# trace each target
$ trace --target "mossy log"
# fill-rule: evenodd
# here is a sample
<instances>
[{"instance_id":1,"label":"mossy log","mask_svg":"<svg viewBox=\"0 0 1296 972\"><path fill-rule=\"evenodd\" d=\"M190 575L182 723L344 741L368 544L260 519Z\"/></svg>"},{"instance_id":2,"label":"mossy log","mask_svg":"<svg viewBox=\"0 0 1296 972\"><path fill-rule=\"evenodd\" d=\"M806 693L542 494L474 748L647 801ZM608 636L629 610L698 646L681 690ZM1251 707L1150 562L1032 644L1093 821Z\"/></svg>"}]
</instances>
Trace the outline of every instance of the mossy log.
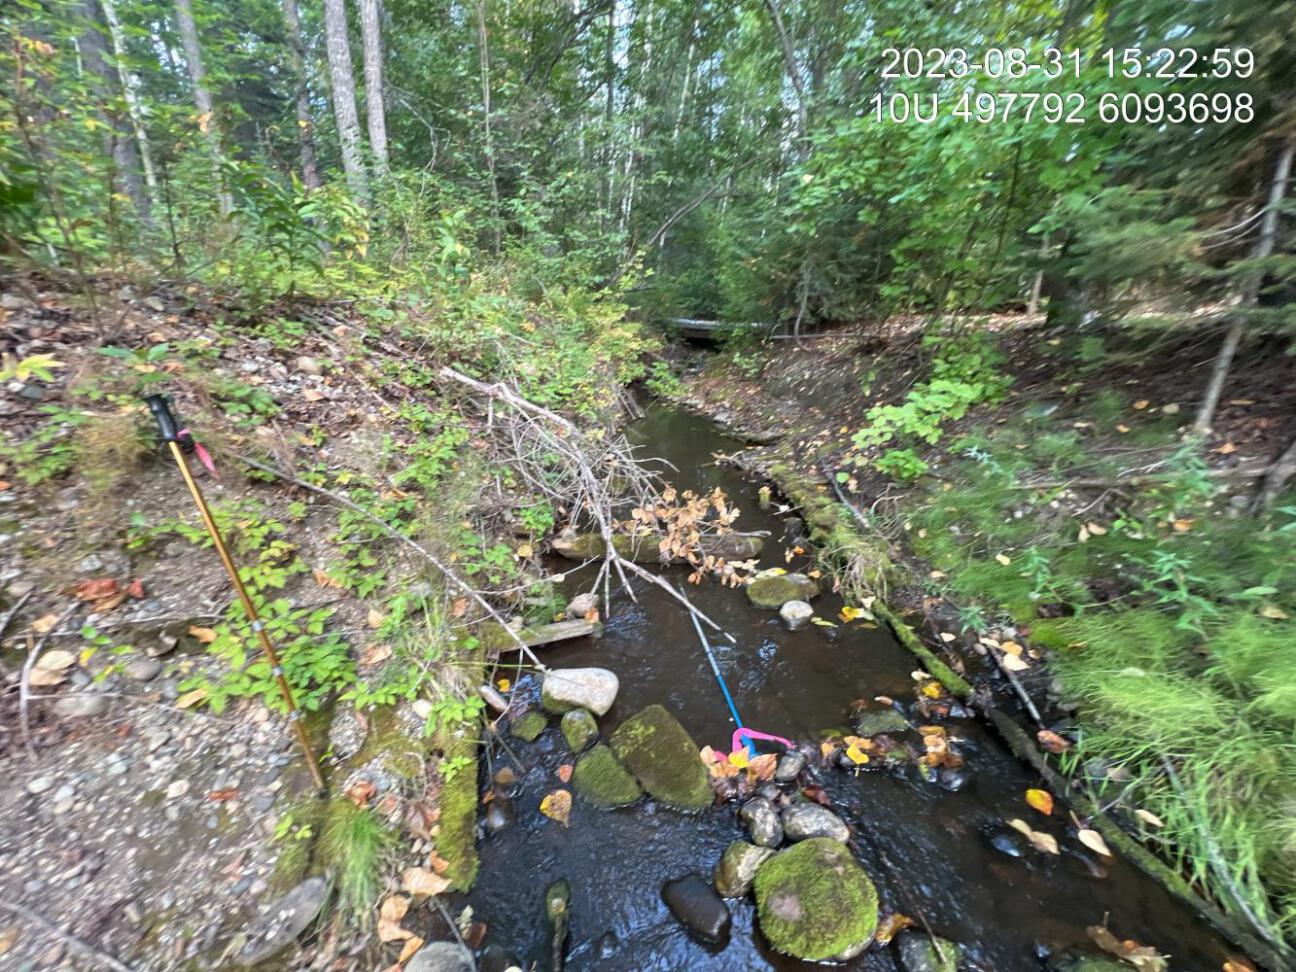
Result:
<instances>
[{"instance_id":1,"label":"mossy log","mask_svg":"<svg viewBox=\"0 0 1296 972\"><path fill-rule=\"evenodd\" d=\"M468 765L462 765L447 779L443 778L440 799L440 830L435 842L437 853L449 863L443 876L450 880L450 889L465 892L471 888L480 866L475 844L478 775L477 765L480 725L440 728L434 738L434 745L442 754L441 765L455 765L466 758ZM468 684L479 684L485 677L485 649L480 645L471 650L463 650L459 660Z\"/></svg>"},{"instance_id":2,"label":"mossy log","mask_svg":"<svg viewBox=\"0 0 1296 972\"><path fill-rule=\"evenodd\" d=\"M745 534L729 533L702 537L698 543L701 553L730 560L747 560L758 556L763 546L763 539ZM664 563L660 552L661 536L656 533L634 537L619 535L613 537L613 547L620 556L635 563L648 564ZM595 533L558 535L552 542L554 552L568 559L582 561L602 557L605 550L604 538ZM669 558L666 563L684 563L684 558Z\"/></svg>"}]
</instances>

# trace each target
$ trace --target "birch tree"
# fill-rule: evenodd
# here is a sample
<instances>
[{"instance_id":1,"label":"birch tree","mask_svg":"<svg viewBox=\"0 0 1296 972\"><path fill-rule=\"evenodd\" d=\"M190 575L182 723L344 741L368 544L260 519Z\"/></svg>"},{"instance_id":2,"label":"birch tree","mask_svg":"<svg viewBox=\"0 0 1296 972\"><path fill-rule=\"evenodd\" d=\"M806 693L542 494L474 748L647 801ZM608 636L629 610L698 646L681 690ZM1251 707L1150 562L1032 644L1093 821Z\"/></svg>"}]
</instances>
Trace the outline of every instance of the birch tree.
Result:
<instances>
[{"instance_id":1,"label":"birch tree","mask_svg":"<svg viewBox=\"0 0 1296 972\"><path fill-rule=\"evenodd\" d=\"M352 192L363 202L368 201L368 183L361 156L361 142L344 0L324 0L324 26L332 92L332 100L344 172Z\"/></svg>"},{"instance_id":2,"label":"birch tree","mask_svg":"<svg viewBox=\"0 0 1296 972\"><path fill-rule=\"evenodd\" d=\"M139 92L140 88L139 78L127 63L124 31L116 11L115 0L100 0L99 5L107 22L113 49L113 58L120 83L129 121L135 138L141 173L147 190L151 210L158 205L158 187L152 155L151 145L144 122L144 112ZM96 15L93 19L97 24L98 20Z\"/></svg>"},{"instance_id":3,"label":"birch tree","mask_svg":"<svg viewBox=\"0 0 1296 972\"><path fill-rule=\"evenodd\" d=\"M375 171L381 176L386 176L389 166L389 158L385 116L385 100L379 0L359 0L360 18L362 31L367 130Z\"/></svg>"},{"instance_id":4,"label":"birch tree","mask_svg":"<svg viewBox=\"0 0 1296 972\"><path fill-rule=\"evenodd\" d=\"M206 82L206 72L193 11L191 0L175 0L177 22L191 82L192 96L198 115L198 124L217 170L217 177L219 185L219 165L222 155L219 130L214 117L214 100ZM217 194L221 216L228 216L232 210L232 200L229 193L223 189Z\"/></svg>"},{"instance_id":5,"label":"birch tree","mask_svg":"<svg viewBox=\"0 0 1296 972\"><path fill-rule=\"evenodd\" d=\"M295 104L302 180L307 189L315 189L321 186L314 144L314 125L311 113L305 61L305 46L302 35L297 0L281 0L287 32L290 60L296 81Z\"/></svg>"},{"instance_id":6,"label":"birch tree","mask_svg":"<svg viewBox=\"0 0 1296 972\"><path fill-rule=\"evenodd\" d=\"M153 222L151 201L146 189L138 146L128 120L109 103L114 101L114 75L108 64L97 0L83 0L82 9L85 26L78 40L78 46L85 69L91 80L91 87L102 106L101 115L109 132L107 137L109 152L113 160L115 180L131 202L141 222L150 227Z\"/></svg>"}]
</instances>

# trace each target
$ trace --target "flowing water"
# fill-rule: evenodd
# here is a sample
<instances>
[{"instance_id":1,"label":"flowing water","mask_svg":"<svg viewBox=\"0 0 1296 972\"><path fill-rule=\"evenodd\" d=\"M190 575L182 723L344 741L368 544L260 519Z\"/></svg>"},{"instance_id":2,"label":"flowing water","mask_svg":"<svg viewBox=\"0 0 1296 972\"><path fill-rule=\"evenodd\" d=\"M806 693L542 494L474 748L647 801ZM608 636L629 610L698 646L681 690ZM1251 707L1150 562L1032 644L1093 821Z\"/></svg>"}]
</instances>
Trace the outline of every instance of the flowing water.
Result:
<instances>
[{"instance_id":1,"label":"flowing water","mask_svg":"<svg viewBox=\"0 0 1296 972\"><path fill-rule=\"evenodd\" d=\"M1113 932L1169 953L1173 972L1218 972L1228 951L1199 918L1126 862L1102 863L1063 831L1060 813L1048 823L1023 803L1023 791L1040 782L974 719L949 720L950 733L960 735L973 782L954 794L920 779L912 766L899 773L823 771L835 808L864 839L855 840L856 855L878 885L884 907L927 921L936 933L964 944L965 968L994 972L1040 969L1045 952L1088 942L1085 927L1109 919ZM694 941L660 901L661 884L694 871L708 877L727 843L746 836L734 802L691 817L646 802L616 811L601 811L576 799L568 829L536 812L542 796L558 786L556 770L571 758L555 722L535 744L510 743L526 766L513 797L517 821L480 841L482 872L468 901L490 930L486 939L548 969L543 893L549 883L563 877L571 883L569 970L790 970L816 967L772 953L759 934L752 899L728 901L734 919L731 941L721 950ZM799 740L816 740L823 729L847 724L850 702L883 694L912 702L915 661L884 629L810 627L794 633L785 630L774 612L752 608L743 592L710 582L689 592L695 603L736 637L738 645L720 649L719 662L747 726ZM622 685L616 705L600 722L605 738L621 720L653 702L665 705L699 742L725 751L733 726L688 616L661 590L638 583L636 601L616 592L604 635L545 649L544 660L552 667L597 666L615 670ZM769 531L761 566L783 566L783 551L800 532L799 520L758 510L755 484L713 461L713 454L741 447L703 418L656 404L630 431L646 452L678 467L666 475L681 488L722 488L743 510L737 529ZM1011 857L990 845L1014 816L1058 836L1063 855ZM892 948L871 950L843 966L853 970L898 970ZM819 617L834 618L842 602L827 593L814 602ZM667 572L682 583L683 569ZM573 574L571 591L583 589Z\"/></svg>"}]
</instances>

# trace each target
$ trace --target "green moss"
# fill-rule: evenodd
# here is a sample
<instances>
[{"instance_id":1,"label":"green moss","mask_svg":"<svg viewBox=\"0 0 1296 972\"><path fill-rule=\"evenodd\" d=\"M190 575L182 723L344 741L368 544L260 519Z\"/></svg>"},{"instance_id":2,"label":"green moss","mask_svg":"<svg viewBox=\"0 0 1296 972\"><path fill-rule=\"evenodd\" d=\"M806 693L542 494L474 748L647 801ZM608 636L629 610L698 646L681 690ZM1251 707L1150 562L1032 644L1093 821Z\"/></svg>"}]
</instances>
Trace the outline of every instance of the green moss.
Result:
<instances>
[{"instance_id":1,"label":"green moss","mask_svg":"<svg viewBox=\"0 0 1296 972\"><path fill-rule=\"evenodd\" d=\"M452 776L443 779L440 800L440 831L436 839L436 851L449 864L443 876L451 880L451 889L466 892L471 888L480 865L475 847L476 819L478 805L477 790L478 726L460 728L457 732L447 727L440 729L434 739L434 746L442 752L442 763L460 766ZM484 648L479 647L461 654L460 661L469 684L479 684L484 677Z\"/></svg>"},{"instance_id":2,"label":"green moss","mask_svg":"<svg viewBox=\"0 0 1296 972\"><path fill-rule=\"evenodd\" d=\"M878 922L878 896L872 881L844 846L829 838L813 838L794 845L765 862L756 873L755 888L760 929L776 950L807 961L824 961L855 956L871 941Z\"/></svg>"},{"instance_id":3,"label":"green moss","mask_svg":"<svg viewBox=\"0 0 1296 972\"><path fill-rule=\"evenodd\" d=\"M710 806L713 798L706 770L701 761L697 744L679 722L662 705L652 705L642 710L619 726L611 739L612 750L650 795L666 804L685 811L698 811Z\"/></svg>"},{"instance_id":4,"label":"green moss","mask_svg":"<svg viewBox=\"0 0 1296 972\"><path fill-rule=\"evenodd\" d=\"M329 806L328 802L312 794L297 799L281 812L278 821L291 820L291 827L275 841L278 853L271 885L276 892L287 892L305 878L311 865L319 835L323 832Z\"/></svg>"},{"instance_id":5,"label":"green moss","mask_svg":"<svg viewBox=\"0 0 1296 972\"><path fill-rule=\"evenodd\" d=\"M818 586L812 579L800 574L759 574L745 588L748 597L752 604L760 608L777 609L789 601L798 600L807 601L818 595Z\"/></svg>"},{"instance_id":6,"label":"green moss","mask_svg":"<svg viewBox=\"0 0 1296 972\"><path fill-rule=\"evenodd\" d=\"M509 730L512 735L528 743L533 742L541 735L547 726L548 718L544 713L533 710L527 712L513 720L510 725Z\"/></svg>"},{"instance_id":7,"label":"green moss","mask_svg":"<svg viewBox=\"0 0 1296 972\"><path fill-rule=\"evenodd\" d=\"M573 787L580 796L597 806L608 808L626 806L638 800L642 792L634 778L621 764L606 745L597 744L577 760L572 779Z\"/></svg>"},{"instance_id":8,"label":"green moss","mask_svg":"<svg viewBox=\"0 0 1296 972\"><path fill-rule=\"evenodd\" d=\"M592 714L584 709L574 709L563 715L560 725L561 730L570 749L575 753L580 753L599 737L599 728Z\"/></svg>"}]
</instances>

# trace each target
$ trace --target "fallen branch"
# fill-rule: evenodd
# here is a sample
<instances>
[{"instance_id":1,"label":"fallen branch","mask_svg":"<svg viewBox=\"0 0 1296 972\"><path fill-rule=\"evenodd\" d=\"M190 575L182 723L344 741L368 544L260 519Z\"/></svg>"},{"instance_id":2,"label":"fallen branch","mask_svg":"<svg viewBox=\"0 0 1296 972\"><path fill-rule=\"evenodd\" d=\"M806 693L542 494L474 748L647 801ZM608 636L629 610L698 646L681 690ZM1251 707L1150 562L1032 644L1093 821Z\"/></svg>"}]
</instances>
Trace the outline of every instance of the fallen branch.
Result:
<instances>
[{"instance_id":1,"label":"fallen branch","mask_svg":"<svg viewBox=\"0 0 1296 972\"><path fill-rule=\"evenodd\" d=\"M113 956L99 949L80 938L60 928L36 912L22 905L0 899L0 909L25 919L61 941L73 950L85 956L89 959L116 972L135 972L130 967Z\"/></svg>"},{"instance_id":2,"label":"fallen branch","mask_svg":"<svg viewBox=\"0 0 1296 972\"><path fill-rule=\"evenodd\" d=\"M999 670L1004 676L1027 711L1038 727L1042 729L1046 727L1036 706L1015 673L1004 664L1000 649L986 645L988 653Z\"/></svg>"},{"instance_id":3,"label":"fallen branch","mask_svg":"<svg viewBox=\"0 0 1296 972\"><path fill-rule=\"evenodd\" d=\"M420 544L392 527L379 517L347 497L299 479L277 468L240 454L231 455L247 465L326 498L359 514L379 527L386 535L410 548L439 571L452 586L469 597L498 622L522 653L542 672L549 671L546 667L509 625L506 619L495 610L477 590L463 580L446 564Z\"/></svg>"}]
</instances>

